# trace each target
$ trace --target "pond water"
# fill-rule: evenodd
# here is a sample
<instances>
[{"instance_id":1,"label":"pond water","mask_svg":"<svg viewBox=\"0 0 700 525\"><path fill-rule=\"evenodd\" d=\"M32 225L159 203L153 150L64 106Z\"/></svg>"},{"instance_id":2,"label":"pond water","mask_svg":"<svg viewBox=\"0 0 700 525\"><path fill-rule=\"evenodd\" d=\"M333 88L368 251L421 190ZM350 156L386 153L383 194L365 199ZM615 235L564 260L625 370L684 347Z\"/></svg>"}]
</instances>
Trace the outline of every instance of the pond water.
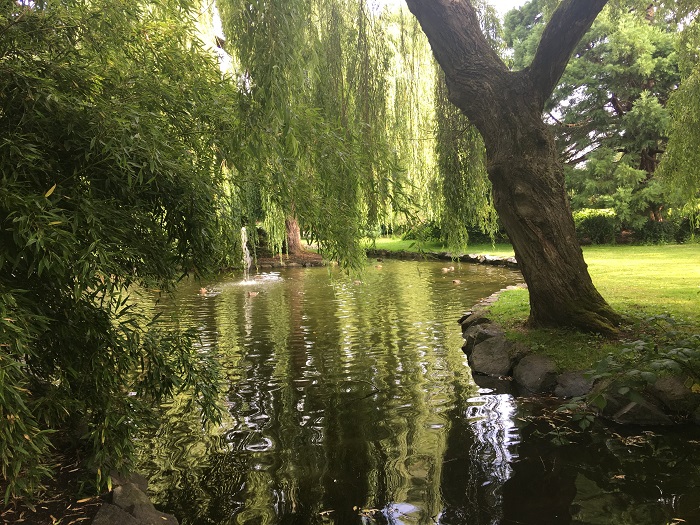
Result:
<instances>
[{"instance_id":1,"label":"pond water","mask_svg":"<svg viewBox=\"0 0 700 525\"><path fill-rule=\"evenodd\" d=\"M457 319L478 300L522 279L516 271L480 265L458 265L450 272L442 262L387 261L368 266L360 282L328 268L293 268L261 274L250 283L242 283L240 275L207 284L207 293L200 293L201 283L184 283L174 297L155 306L182 325L196 327L201 333L203 350L218 355L226 380L220 396L229 410L222 426L203 438L196 415L184 411L178 400L170 407L164 429L147 444L143 466L150 478L154 499L187 524L472 524L635 524L700 523L700 434L693 428L631 433L609 427L572 438L568 445L553 445L550 424L536 417L539 405L479 388L472 379L464 354Z\"/></svg>"}]
</instances>

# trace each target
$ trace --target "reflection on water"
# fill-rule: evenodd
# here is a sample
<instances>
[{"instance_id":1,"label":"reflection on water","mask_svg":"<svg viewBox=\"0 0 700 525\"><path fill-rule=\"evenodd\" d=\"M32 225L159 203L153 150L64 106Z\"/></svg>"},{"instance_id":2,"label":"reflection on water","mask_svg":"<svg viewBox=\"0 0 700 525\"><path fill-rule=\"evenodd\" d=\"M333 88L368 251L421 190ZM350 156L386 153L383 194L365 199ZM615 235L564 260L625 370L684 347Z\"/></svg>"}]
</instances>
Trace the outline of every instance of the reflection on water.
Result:
<instances>
[{"instance_id":1,"label":"reflection on water","mask_svg":"<svg viewBox=\"0 0 700 525\"><path fill-rule=\"evenodd\" d=\"M229 414L222 427L200 435L197 418L171 405L165 431L151 438L143 465L151 476L155 499L188 524L406 524L601 523L592 510L600 503L620 510L619 515L638 505L641 492L634 486L632 495L610 489L633 486L624 480L611 482L599 467L600 459L585 456L595 450L607 459L614 447L584 445L554 448L522 421L522 408L508 395L487 395L473 383L463 354L457 319L471 304L520 278L516 273L498 268L467 265L446 274L437 263L387 261L379 268L369 268L360 283L324 268L292 269L263 274L243 285L239 276L208 284L203 295L199 284L183 285L173 300L161 301L156 307L179 323L199 329L204 350L219 356L225 380L221 394ZM678 510L691 516L687 506L693 493L663 486L664 502L672 495L677 503L660 503L658 497L652 505L664 517ZM658 483L659 462L653 455L646 465L657 473L641 486ZM685 446L683 454L696 458L697 450ZM624 473L628 458L617 460Z\"/></svg>"},{"instance_id":2,"label":"reflection on water","mask_svg":"<svg viewBox=\"0 0 700 525\"><path fill-rule=\"evenodd\" d=\"M479 472L473 472L471 476L473 480L486 479L481 487L471 486L468 494L474 502L478 502L478 492L488 486L486 492L492 511L490 523L496 525L501 522L502 495L501 487L512 476L512 463L518 457L514 450L519 440L519 434L514 421L514 416L516 412L515 401L512 396L505 394L491 394L483 392L487 394L467 400L473 404L468 407L466 417L470 422L475 438L471 447L470 456L481 460L471 463L472 468L479 469Z\"/></svg>"}]
</instances>

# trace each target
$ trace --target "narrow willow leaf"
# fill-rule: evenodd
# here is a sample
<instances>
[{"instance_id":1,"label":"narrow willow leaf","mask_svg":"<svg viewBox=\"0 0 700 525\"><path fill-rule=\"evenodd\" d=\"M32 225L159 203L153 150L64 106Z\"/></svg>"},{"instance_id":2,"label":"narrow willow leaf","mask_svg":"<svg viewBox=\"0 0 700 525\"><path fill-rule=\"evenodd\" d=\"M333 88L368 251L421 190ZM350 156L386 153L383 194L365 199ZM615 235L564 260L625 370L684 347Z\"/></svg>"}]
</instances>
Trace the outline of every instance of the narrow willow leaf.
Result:
<instances>
[{"instance_id":1,"label":"narrow willow leaf","mask_svg":"<svg viewBox=\"0 0 700 525\"><path fill-rule=\"evenodd\" d=\"M47 198L52 195L52 194L55 190L57 186L57 184L54 184L44 195L44 197L48 197Z\"/></svg>"}]
</instances>

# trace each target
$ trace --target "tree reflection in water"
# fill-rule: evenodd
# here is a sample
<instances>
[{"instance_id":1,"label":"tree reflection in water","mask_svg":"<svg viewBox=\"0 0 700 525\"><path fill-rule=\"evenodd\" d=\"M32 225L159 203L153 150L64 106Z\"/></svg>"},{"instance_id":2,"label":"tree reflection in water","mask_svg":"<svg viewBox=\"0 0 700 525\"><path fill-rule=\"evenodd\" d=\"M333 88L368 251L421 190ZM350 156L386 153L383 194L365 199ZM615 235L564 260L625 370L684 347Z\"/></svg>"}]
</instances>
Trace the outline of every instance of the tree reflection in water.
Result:
<instances>
[{"instance_id":1,"label":"tree reflection in water","mask_svg":"<svg viewBox=\"0 0 700 525\"><path fill-rule=\"evenodd\" d=\"M213 292L200 296L200 284L183 285L174 301L157 305L166 315L176 313L178 322L201 330L203 351L217 353L224 373L221 398L229 413L223 427L203 436L197 415L171 409L162 431L154 434L144 450L144 468L151 477L154 497L185 524L415 525L598 524L614 515L617 523L655 524L668 517L696 518L700 494L689 481L700 481L700 455L689 433L673 447L654 442L632 449L603 432L589 436L587 442L557 448L530 423L523 421L523 403L507 395L486 394L474 384L460 348L462 341L455 321L465 308L518 278L517 274L500 268L460 267L448 279L434 263L384 261L381 271L369 269L359 284L332 269L289 269L242 286L239 277L207 286ZM683 484L669 477L670 468L682 469ZM457 287L451 281L456 275L462 283ZM602 516L596 505L608 509Z\"/></svg>"}]
</instances>

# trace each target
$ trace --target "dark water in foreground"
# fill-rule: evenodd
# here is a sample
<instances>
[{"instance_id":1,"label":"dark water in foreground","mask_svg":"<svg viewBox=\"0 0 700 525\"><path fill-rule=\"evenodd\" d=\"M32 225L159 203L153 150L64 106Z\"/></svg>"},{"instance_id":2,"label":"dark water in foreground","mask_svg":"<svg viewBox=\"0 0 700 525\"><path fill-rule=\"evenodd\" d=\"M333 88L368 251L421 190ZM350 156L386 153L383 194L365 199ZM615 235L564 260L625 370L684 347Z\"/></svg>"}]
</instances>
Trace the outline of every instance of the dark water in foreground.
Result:
<instances>
[{"instance_id":1,"label":"dark water in foreground","mask_svg":"<svg viewBox=\"0 0 700 525\"><path fill-rule=\"evenodd\" d=\"M444 274L439 263L386 261L381 268L369 267L361 284L325 268L295 269L263 274L264 279L243 285L239 276L209 284L211 292L200 296L200 284L184 284L174 300L157 308L178 316L180 323L200 329L205 351L218 353L227 379L222 395L229 416L209 439L197 438L198 419L174 403L164 433L153 438L145 463L157 501L186 523L209 524L635 524L700 523L700 435L693 429L628 435L610 428L579 437L570 445L553 446L548 424L531 420L537 408L506 395L491 395L475 386L460 347L462 343L456 319L476 301L520 279L517 272L468 264Z\"/></svg>"}]
</instances>

